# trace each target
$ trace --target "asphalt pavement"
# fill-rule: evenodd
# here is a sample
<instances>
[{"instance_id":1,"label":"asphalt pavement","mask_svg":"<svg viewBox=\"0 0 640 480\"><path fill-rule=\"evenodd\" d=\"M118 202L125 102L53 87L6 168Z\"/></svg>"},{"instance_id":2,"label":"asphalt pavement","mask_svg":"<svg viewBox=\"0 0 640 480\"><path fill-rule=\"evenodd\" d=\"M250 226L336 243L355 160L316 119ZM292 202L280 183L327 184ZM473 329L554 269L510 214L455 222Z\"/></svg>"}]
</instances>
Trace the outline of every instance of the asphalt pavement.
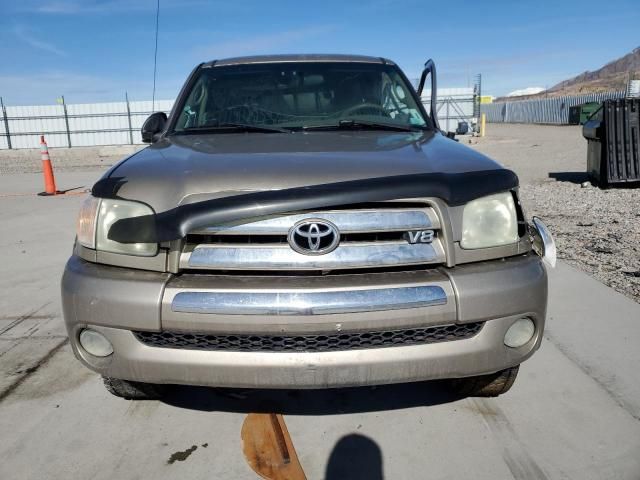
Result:
<instances>
[{"instance_id":1,"label":"asphalt pavement","mask_svg":"<svg viewBox=\"0 0 640 480\"><path fill-rule=\"evenodd\" d=\"M36 174L0 175L0 473L0 479L256 479L242 454L241 429L247 413L282 413L307 479L379 478L400 479L640 479L640 305L562 262L550 274L550 299L547 331L540 351L522 365L517 383L509 393L496 399L456 398L436 382L331 391L247 391L182 387L172 389L165 401L129 402L108 395L99 377L76 362L66 342L59 297L59 281L73 242L75 216L82 198L82 188L72 195L49 198L32 195L41 188L41 177ZM89 187L101 171L59 173L58 188Z\"/></svg>"}]
</instances>

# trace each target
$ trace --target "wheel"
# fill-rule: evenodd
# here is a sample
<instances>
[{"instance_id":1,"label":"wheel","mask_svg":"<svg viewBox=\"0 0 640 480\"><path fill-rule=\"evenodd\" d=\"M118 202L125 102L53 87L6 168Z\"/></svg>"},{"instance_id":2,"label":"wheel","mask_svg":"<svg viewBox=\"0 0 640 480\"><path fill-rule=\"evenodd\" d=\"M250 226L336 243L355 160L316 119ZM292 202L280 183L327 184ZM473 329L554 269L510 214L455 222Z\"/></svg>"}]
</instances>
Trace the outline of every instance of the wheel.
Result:
<instances>
[{"instance_id":1,"label":"wheel","mask_svg":"<svg viewBox=\"0 0 640 480\"><path fill-rule=\"evenodd\" d=\"M456 379L451 379L450 384L451 388L457 393L464 396L487 397L495 397L505 393L511 388L515 381L520 366L516 366L495 373L486 375Z\"/></svg>"},{"instance_id":2,"label":"wheel","mask_svg":"<svg viewBox=\"0 0 640 480\"><path fill-rule=\"evenodd\" d=\"M113 395L129 400L151 400L160 399L164 393L165 387L162 385L138 382L119 379L108 377L103 377L103 381L106 389Z\"/></svg>"}]
</instances>

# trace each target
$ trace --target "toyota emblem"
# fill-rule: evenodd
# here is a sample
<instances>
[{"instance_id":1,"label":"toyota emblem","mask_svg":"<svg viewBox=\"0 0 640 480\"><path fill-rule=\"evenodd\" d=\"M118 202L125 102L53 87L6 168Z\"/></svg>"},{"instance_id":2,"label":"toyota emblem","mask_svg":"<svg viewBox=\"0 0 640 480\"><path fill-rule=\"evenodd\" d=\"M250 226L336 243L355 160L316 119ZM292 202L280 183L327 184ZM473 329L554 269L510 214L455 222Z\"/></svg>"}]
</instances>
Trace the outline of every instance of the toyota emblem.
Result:
<instances>
[{"instance_id":1,"label":"toyota emblem","mask_svg":"<svg viewBox=\"0 0 640 480\"><path fill-rule=\"evenodd\" d=\"M328 253L336 249L340 241L340 234L337 227L333 224L325 220L315 219L307 219L299 222L294 225L289 232L288 237L288 241L291 248L299 253L307 255L320 255Z\"/></svg>"}]
</instances>

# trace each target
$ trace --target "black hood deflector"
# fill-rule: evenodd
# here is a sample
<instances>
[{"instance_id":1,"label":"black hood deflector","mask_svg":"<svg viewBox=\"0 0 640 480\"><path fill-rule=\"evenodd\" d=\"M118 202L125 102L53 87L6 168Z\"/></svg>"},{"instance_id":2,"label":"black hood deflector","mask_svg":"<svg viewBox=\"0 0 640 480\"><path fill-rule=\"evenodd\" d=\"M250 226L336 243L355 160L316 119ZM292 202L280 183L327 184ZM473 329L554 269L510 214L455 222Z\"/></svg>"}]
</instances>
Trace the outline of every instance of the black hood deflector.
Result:
<instances>
[{"instance_id":1,"label":"black hood deflector","mask_svg":"<svg viewBox=\"0 0 640 480\"><path fill-rule=\"evenodd\" d=\"M246 223L265 216L306 211L322 208L391 200L430 197L440 198L451 206L461 205L483 196L513 189L518 186L518 179L515 173L506 168L462 173L432 173L374 178L243 194L182 205L167 211L151 215L120 220L114 223L108 233L108 238L121 243L152 243L175 240L185 237L189 232L199 228L236 223ZM92 189L93 196L105 198L118 198L118 187L128 180L120 177L109 177L97 182Z\"/></svg>"}]
</instances>

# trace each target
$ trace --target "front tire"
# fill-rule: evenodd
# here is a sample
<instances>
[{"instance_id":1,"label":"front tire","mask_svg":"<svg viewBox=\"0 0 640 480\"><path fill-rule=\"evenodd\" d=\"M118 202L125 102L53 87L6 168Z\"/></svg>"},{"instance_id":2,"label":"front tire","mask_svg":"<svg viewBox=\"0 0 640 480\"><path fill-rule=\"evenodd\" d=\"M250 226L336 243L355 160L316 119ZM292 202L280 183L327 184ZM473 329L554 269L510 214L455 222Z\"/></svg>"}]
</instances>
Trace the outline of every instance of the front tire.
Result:
<instances>
[{"instance_id":1,"label":"front tire","mask_svg":"<svg viewBox=\"0 0 640 480\"><path fill-rule=\"evenodd\" d=\"M457 393L466 397L496 397L505 393L511 388L514 383L518 373L519 365L492 374L456 379L451 379L450 384L451 388Z\"/></svg>"},{"instance_id":2,"label":"front tire","mask_svg":"<svg viewBox=\"0 0 640 480\"><path fill-rule=\"evenodd\" d=\"M109 392L115 396L130 400L157 400L162 398L165 390L164 386L155 384L131 381L109 377L103 377L104 386Z\"/></svg>"}]
</instances>

